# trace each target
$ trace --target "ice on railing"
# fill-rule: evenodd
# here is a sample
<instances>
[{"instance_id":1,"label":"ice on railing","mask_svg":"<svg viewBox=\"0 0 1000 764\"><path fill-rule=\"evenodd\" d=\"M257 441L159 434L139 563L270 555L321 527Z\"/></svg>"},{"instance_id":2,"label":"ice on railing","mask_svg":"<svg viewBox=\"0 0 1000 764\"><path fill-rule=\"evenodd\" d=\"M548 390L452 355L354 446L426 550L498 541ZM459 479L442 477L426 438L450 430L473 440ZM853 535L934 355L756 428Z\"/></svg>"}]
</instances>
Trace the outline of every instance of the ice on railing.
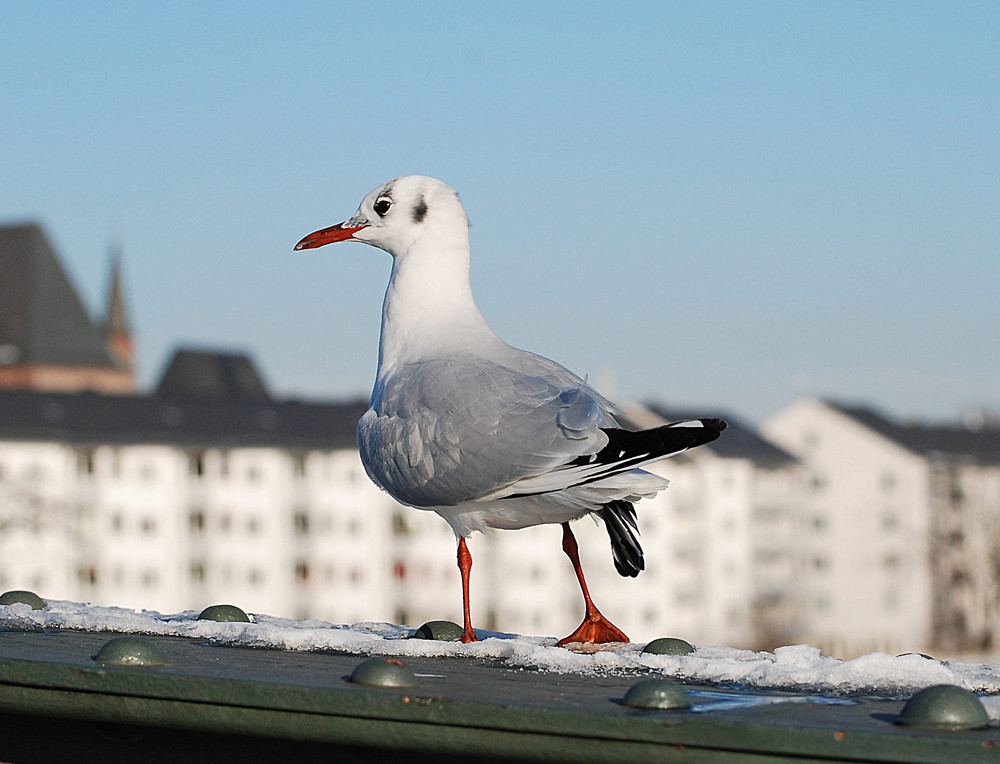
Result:
<instances>
[{"instance_id":1,"label":"ice on railing","mask_svg":"<svg viewBox=\"0 0 1000 764\"><path fill-rule=\"evenodd\" d=\"M473 644L413 639L414 628L383 623L333 624L315 620L293 620L252 613L250 624L198 620L199 610L168 614L49 600L44 610L33 610L26 604L0 605L0 630L64 629L189 637L232 646L303 651L333 651L369 655L469 657L492 661L506 668L593 675L661 674L675 679L757 688L776 688L822 694L871 694L883 697L905 697L917 690L935 684L952 684L983 694L1000 694L1000 665L955 661L938 661L915 654L896 656L874 653L846 661L824 655L816 648L806 645L783 646L769 653L713 646L699 646L688 655L657 655L642 653L642 644L617 645L578 651L555 646L556 638L481 632L482 641ZM1000 696L982 699L992 718L1000 718Z\"/></svg>"}]
</instances>

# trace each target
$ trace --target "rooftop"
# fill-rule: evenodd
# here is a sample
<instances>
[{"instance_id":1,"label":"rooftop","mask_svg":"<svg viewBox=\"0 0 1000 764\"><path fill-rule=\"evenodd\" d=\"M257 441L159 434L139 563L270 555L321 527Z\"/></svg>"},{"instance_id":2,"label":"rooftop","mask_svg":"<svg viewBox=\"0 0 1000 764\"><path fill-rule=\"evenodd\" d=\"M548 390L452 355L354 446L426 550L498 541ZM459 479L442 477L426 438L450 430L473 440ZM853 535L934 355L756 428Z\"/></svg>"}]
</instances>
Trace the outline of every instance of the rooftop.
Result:
<instances>
[{"instance_id":1,"label":"rooftop","mask_svg":"<svg viewBox=\"0 0 1000 764\"><path fill-rule=\"evenodd\" d=\"M989 425L978 428L971 428L961 425L934 425L918 423L896 423L870 407L848 405L828 400L824 402L833 409L899 444L912 452L923 455L943 455L965 459L982 464L1000 464L1000 427Z\"/></svg>"},{"instance_id":2,"label":"rooftop","mask_svg":"<svg viewBox=\"0 0 1000 764\"><path fill-rule=\"evenodd\" d=\"M26 363L92 367L114 369L115 365L97 328L81 302L40 226L33 224L0 226L0 352L0 364L21 364Z\"/></svg>"}]
</instances>

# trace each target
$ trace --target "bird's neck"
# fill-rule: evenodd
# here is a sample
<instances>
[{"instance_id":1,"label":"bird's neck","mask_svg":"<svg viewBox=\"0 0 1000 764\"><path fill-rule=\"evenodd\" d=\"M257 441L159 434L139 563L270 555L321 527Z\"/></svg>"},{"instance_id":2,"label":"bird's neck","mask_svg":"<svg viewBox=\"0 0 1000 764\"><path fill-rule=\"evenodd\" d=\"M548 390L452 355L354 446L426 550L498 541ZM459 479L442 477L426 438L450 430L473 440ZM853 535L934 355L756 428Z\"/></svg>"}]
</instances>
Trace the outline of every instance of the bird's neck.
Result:
<instances>
[{"instance_id":1,"label":"bird's neck","mask_svg":"<svg viewBox=\"0 0 1000 764\"><path fill-rule=\"evenodd\" d=\"M448 247L436 247L433 257L423 257L417 247L395 258L383 305L378 377L382 378L399 366L448 353L480 353L503 341L492 331L476 305L469 280L469 252L467 241Z\"/></svg>"}]
</instances>

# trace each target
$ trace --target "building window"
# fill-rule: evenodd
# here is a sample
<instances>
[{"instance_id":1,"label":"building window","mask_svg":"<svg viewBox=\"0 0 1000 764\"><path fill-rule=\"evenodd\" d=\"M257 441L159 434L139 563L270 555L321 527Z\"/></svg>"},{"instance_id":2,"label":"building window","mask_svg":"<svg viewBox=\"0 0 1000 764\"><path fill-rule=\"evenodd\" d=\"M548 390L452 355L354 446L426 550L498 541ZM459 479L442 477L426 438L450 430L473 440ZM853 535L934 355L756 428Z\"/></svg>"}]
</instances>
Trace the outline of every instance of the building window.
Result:
<instances>
[{"instance_id":1,"label":"building window","mask_svg":"<svg viewBox=\"0 0 1000 764\"><path fill-rule=\"evenodd\" d=\"M308 563L304 561L298 561L295 566L295 577L298 582L303 583L309 582L310 574L310 568Z\"/></svg>"},{"instance_id":2,"label":"building window","mask_svg":"<svg viewBox=\"0 0 1000 764\"><path fill-rule=\"evenodd\" d=\"M299 535L308 535L310 523L308 512L301 510L296 512L293 519L294 525L295 533Z\"/></svg>"},{"instance_id":3,"label":"building window","mask_svg":"<svg viewBox=\"0 0 1000 764\"><path fill-rule=\"evenodd\" d=\"M196 477L203 477L205 473L204 454L201 452L189 454L189 474Z\"/></svg>"},{"instance_id":4,"label":"building window","mask_svg":"<svg viewBox=\"0 0 1000 764\"><path fill-rule=\"evenodd\" d=\"M77 453L77 468L78 474L93 475L95 470L93 451L89 450L83 451Z\"/></svg>"},{"instance_id":5,"label":"building window","mask_svg":"<svg viewBox=\"0 0 1000 764\"><path fill-rule=\"evenodd\" d=\"M408 521L402 512L398 511L393 513L392 518L392 530L394 536L408 536L412 532Z\"/></svg>"},{"instance_id":6,"label":"building window","mask_svg":"<svg viewBox=\"0 0 1000 764\"><path fill-rule=\"evenodd\" d=\"M156 519L148 516L142 519L140 528L142 533L146 535L150 535L156 532Z\"/></svg>"},{"instance_id":7,"label":"building window","mask_svg":"<svg viewBox=\"0 0 1000 764\"><path fill-rule=\"evenodd\" d=\"M394 577L398 580L404 580L406 577L406 567L404 562L400 560L396 560L393 567L393 573Z\"/></svg>"},{"instance_id":8,"label":"building window","mask_svg":"<svg viewBox=\"0 0 1000 764\"><path fill-rule=\"evenodd\" d=\"M85 586L95 586L98 581L98 572L96 566L84 566L79 568L77 572L78 581Z\"/></svg>"},{"instance_id":9,"label":"building window","mask_svg":"<svg viewBox=\"0 0 1000 764\"><path fill-rule=\"evenodd\" d=\"M204 512L200 510L193 510L189 516L189 527L191 532L196 533L200 533L204 531L206 523L206 520Z\"/></svg>"},{"instance_id":10,"label":"building window","mask_svg":"<svg viewBox=\"0 0 1000 764\"><path fill-rule=\"evenodd\" d=\"M206 569L204 563L198 562L193 562L190 567L190 578L193 583L203 583L206 579Z\"/></svg>"}]
</instances>

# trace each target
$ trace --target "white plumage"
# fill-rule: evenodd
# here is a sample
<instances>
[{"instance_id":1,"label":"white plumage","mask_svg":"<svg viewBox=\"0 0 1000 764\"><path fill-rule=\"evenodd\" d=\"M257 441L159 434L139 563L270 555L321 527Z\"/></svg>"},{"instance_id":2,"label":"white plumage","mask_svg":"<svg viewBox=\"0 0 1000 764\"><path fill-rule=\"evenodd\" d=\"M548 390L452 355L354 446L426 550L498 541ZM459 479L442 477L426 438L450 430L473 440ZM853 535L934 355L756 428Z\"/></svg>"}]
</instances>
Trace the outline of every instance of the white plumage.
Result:
<instances>
[{"instance_id":1,"label":"white plumage","mask_svg":"<svg viewBox=\"0 0 1000 764\"><path fill-rule=\"evenodd\" d=\"M381 248L393 256L392 272L384 299L377 375L369 408L358 425L358 440L363 463L371 479L403 504L437 512L449 522L459 539L459 560L468 555L464 538L475 530L520 528L545 523L564 523L564 548L572 536L567 522L595 512L606 520L619 571L634 576L642 566L631 503L664 489L668 482L638 467L716 438L726 424L720 420L691 420L636 434L620 429L615 406L582 379L554 361L510 346L491 329L475 304L469 279L470 257L468 218L455 190L426 176L407 176L386 183L368 194L351 220L305 237L295 249L313 248L337 241L356 240ZM589 621L601 620L586 591L573 544L570 553L585 593ZM467 640L476 639L468 619L467 566L463 568ZM615 629L611 638L625 637Z\"/></svg>"}]
</instances>

